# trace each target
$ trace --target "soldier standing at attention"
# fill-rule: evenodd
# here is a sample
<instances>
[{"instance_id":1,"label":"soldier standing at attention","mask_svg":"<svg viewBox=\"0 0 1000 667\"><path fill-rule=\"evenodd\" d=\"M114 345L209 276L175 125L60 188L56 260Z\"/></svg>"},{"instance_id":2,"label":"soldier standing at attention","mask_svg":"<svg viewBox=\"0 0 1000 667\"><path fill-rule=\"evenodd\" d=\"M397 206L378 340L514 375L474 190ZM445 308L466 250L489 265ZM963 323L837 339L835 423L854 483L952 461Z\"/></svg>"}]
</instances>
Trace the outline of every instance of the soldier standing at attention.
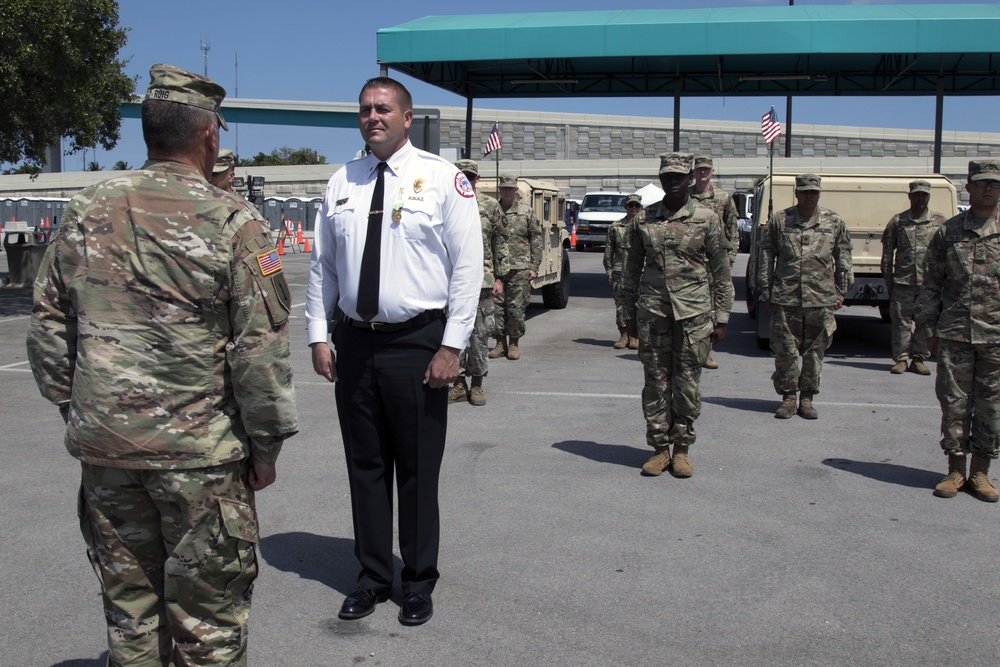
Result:
<instances>
[{"instance_id":1,"label":"soldier standing at attention","mask_svg":"<svg viewBox=\"0 0 1000 667\"><path fill-rule=\"evenodd\" d=\"M519 341L525 332L525 312L530 300L531 281L536 277L542 255L543 231L540 223L529 206L519 201L517 194L517 176L506 174L499 176L500 205L506 219L509 271L503 279L504 287L503 292L495 297L497 311L495 336L498 342L489 355L489 359L503 356L514 361L520 358Z\"/></svg>"},{"instance_id":2,"label":"soldier standing at attention","mask_svg":"<svg viewBox=\"0 0 1000 667\"><path fill-rule=\"evenodd\" d=\"M233 193L232 181L234 177L235 157L232 151L228 149L221 149L217 158L211 175L208 180L215 186L227 192Z\"/></svg>"},{"instance_id":3,"label":"soldier standing at attention","mask_svg":"<svg viewBox=\"0 0 1000 667\"><path fill-rule=\"evenodd\" d=\"M711 182L714 171L712 156L701 155L694 158L694 182L690 189L690 196L698 204L708 208L722 219L730 264L731 268L735 262L738 246L738 215L732 198L728 192L719 188L714 188ZM717 369L719 365L712 358L710 352L704 364L704 368Z\"/></svg>"},{"instance_id":4,"label":"soldier standing at attention","mask_svg":"<svg viewBox=\"0 0 1000 667\"><path fill-rule=\"evenodd\" d=\"M924 180L916 180L909 183L910 208L894 216L886 226L882 238L881 272L890 295L890 315L892 324L891 345L894 364L889 371L894 374L902 374L908 370L919 375L931 375L924 361L929 357L925 332L920 329L913 331L914 307L922 280L925 253L931 237L945 220L944 215L928 209L932 184Z\"/></svg>"},{"instance_id":5,"label":"soldier standing at attention","mask_svg":"<svg viewBox=\"0 0 1000 667\"><path fill-rule=\"evenodd\" d=\"M699 385L701 370L712 343L723 341L734 296L724 232L718 215L689 199L693 165L691 154L669 153L662 155L658 178L665 193L663 200L644 209L644 218L635 217L629 225L623 282L626 299L626 319L628 335L639 338L639 354L645 377L642 399L647 441L655 453L642 467L644 475L659 475L669 467L674 477L692 477L693 471L687 452L697 437L693 425L700 413L701 403ZM672 460L669 446L674 446Z\"/></svg>"},{"instance_id":6,"label":"soldier standing at attention","mask_svg":"<svg viewBox=\"0 0 1000 667\"><path fill-rule=\"evenodd\" d=\"M449 401L453 403L467 401L474 406L484 406L486 401L482 383L488 371L488 338L495 331L494 297L503 294L503 283L500 277L509 271L506 242L506 220L501 212L498 200L476 191L484 250L484 275L475 322L468 346L461 353L459 363L460 367L459 376L449 393ZM475 190L479 180L478 164L472 160L460 160L455 164L466 176ZM471 376L471 389L466 383L466 375Z\"/></svg>"},{"instance_id":7,"label":"soldier standing at attention","mask_svg":"<svg viewBox=\"0 0 1000 667\"><path fill-rule=\"evenodd\" d=\"M611 225L608 231L603 262L609 284L611 285L616 309L616 323L621 337L613 345L614 349L638 349L638 340L629 336L626 331L625 310L625 299L622 289L622 273L626 249L626 232L628 223L634 219L637 214L641 215L642 210L641 197L636 194L630 194L625 199L625 207L626 215Z\"/></svg>"},{"instance_id":8,"label":"soldier standing at attention","mask_svg":"<svg viewBox=\"0 0 1000 667\"><path fill-rule=\"evenodd\" d=\"M972 451L968 483L980 501L996 502L1000 496L988 477L991 459L997 459L1000 440L1000 289L997 282L997 270L1000 265L1000 224L998 220L998 199L1000 195L1000 160L969 161L966 189L971 208L950 219L934 233L927 249L922 285L915 309L916 328L925 330L929 352L937 355L936 393L942 409L941 446L949 458L948 474L935 488L934 495L947 498L954 497L966 482L966 453Z\"/></svg>"},{"instance_id":9,"label":"soldier standing at attention","mask_svg":"<svg viewBox=\"0 0 1000 667\"><path fill-rule=\"evenodd\" d=\"M831 344L836 325L834 311L842 307L845 295L853 282L852 257L850 237L844 221L834 212L818 206L821 190L821 178L815 174L803 174L796 177L796 205L772 214L761 245L764 255L758 282L762 289L767 309L772 312L770 346L775 355L775 371L772 378L776 392L783 396L783 402L775 414L776 418L787 419L796 413L796 392L799 392L798 414L806 419L818 419L818 413L811 401L819 389L824 352Z\"/></svg>"},{"instance_id":10,"label":"soldier standing at attention","mask_svg":"<svg viewBox=\"0 0 1000 667\"><path fill-rule=\"evenodd\" d=\"M34 288L34 307L26 343L31 367L42 394L59 407L66 424L66 447L81 462L80 523L92 565L101 583L109 643L108 665L246 665L247 625L253 584L258 572L255 549L260 537L253 495L276 480L275 463L284 440L298 431L287 330L291 297L265 222L243 203L208 183L218 150L223 88L209 79L166 65L154 65L140 116L149 158L141 169L85 189L72 199L42 262Z\"/></svg>"}]
</instances>

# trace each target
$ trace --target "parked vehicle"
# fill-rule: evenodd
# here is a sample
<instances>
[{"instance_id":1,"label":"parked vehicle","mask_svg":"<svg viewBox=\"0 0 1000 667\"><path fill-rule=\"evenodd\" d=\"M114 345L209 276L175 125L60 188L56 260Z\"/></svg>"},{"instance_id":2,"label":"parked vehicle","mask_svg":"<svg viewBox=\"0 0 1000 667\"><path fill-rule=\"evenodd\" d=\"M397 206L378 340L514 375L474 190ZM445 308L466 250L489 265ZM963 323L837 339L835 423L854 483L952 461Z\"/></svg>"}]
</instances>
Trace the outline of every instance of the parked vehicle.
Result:
<instances>
[{"instance_id":1,"label":"parked vehicle","mask_svg":"<svg viewBox=\"0 0 1000 667\"><path fill-rule=\"evenodd\" d=\"M580 207L577 222L576 250L584 251L591 247L602 247L606 244L607 233L611 224L625 216L625 209L624 204L627 193L615 191L600 191L585 194Z\"/></svg>"}]
</instances>

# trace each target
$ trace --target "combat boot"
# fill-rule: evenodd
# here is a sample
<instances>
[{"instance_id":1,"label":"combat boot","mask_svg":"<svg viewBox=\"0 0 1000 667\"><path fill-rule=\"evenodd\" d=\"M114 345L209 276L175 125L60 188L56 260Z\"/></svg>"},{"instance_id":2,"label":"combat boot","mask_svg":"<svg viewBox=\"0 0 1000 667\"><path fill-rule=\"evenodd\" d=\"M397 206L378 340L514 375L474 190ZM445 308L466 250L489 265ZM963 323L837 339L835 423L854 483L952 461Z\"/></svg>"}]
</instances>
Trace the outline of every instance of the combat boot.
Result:
<instances>
[{"instance_id":1,"label":"combat boot","mask_svg":"<svg viewBox=\"0 0 1000 667\"><path fill-rule=\"evenodd\" d=\"M775 413L775 418L784 419L789 419L796 413L797 405L797 398L795 392L785 392L783 395L783 401L781 405Z\"/></svg>"},{"instance_id":2,"label":"combat boot","mask_svg":"<svg viewBox=\"0 0 1000 667\"><path fill-rule=\"evenodd\" d=\"M918 359L913 361L910 366L908 371L921 375L926 376L931 374L930 369L922 362L924 361Z\"/></svg>"},{"instance_id":3,"label":"combat boot","mask_svg":"<svg viewBox=\"0 0 1000 667\"><path fill-rule=\"evenodd\" d=\"M629 342L629 337L624 330L621 330L619 339L613 345L614 349L623 349L627 347Z\"/></svg>"},{"instance_id":4,"label":"combat boot","mask_svg":"<svg viewBox=\"0 0 1000 667\"><path fill-rule=\"evenodd\" d=\"M507 356L507 341L505 336L497 338L496 346L488 353L488 358L493 359Z\"/></svg>"},{"instance_id":5,"label":"combat boot","mask_svg":"<svg viewBox=\"0 0 1000 667\"><path fill-rule=\"evenodd\" d=\"M468 389L465 378L464 376L460 376L456 381L450 391L449 390L448 399L449 403L457 403L466 401L468 397Z\"/></svg>"},{"instance_id":6,"label":"combat boot","mask_svg":"<svg viewBox=\"0 0 1000 667\"><path fill-rule=\"evenodd\" d=\"M671 461L669 450L669 446L656 446L654 455L642 466L642 473L646 475L655 476L661 475L670 465Z\"/></svg>"},{"instance_id":7,"label":"combat boot","mask_svg":"<svg viewBox=\"0 0 1000 667\"><path fill-rule=\"evenodd\" d=\"M472 379L468 400L471 405L476 406L482 406L486 404L485 394L482 385L483 376L473 376Z\"/></svg>"},{"instance_id":8,"label":"combat boot","mask_svg":"<svg viewBox=\"0 0 1000 667\"><path fill-rule=\"evenodd\" d=\"M635 337L629 337L627 345L628 349L637 350L639 347L639 339Z\"/></svg>"},{"instance_id":9,"label":"combat boot","mask_svg":"<svg viewBox=\"0 0 1000 667\"><path fill-rule=\"evenodd\" d=\"M811 392L801 392L798 413L802 418L810 420L818 419L818 412L813 405L812 399L814 394Z\"/></svg>"},{"instance_id":10,"label":"combat boot","mask_svg":"<svg viewBox=\"0 0 1000 667\"><path fill-rule=\"evenodd\" d=\"M989 480L988 475L990 464L990 458L984 454L977 452L973 452L970 466L968 483L977 497L981 500L987 502L997 502L1000 498L1000 492L993 486Z\"/></svg>"},{"instance_id":11,"label":"combat boot","mask_svg":"<svg viewBox=\"0 0 1000 667\"><path fill-rule=\"evenodd\" d=\"M966 455L963 453L950 453L948 457L948 474L936 486L933 493L936 496L944 498L953 498L966 483Z\"/></svg>"},{"instance_id":12,"label":"combat boot","mask_svg":"<svg viewBox=\"0 0 1000 667\"><path fill-rule=\"evenodd\" d=\"M671 467L671 472L673 476L680 478L690 478L693 474L693 470L688 455L688 445L674 445Z\"/></svg>"},{"instance_id":13,"label":"combat boot","mask_svg":"<svg viewBox=\"0 0 1000 667\"><path fill-rule=\"evenodd\" d=\"M901 374L905 373L907 369L907 365L906 361L898 361L891 367L890 372L893 374Z\"/></svg>"},{"instance_id":14,"label":"combat boot","mask_svg":"<svg viewBox=\"0 0 1000 667\"><path fill-rule=\"evenodd\" d=\"M515 338L511 337L508 344L507 349L506 356L508 360L516 360L520 359L520 354L519 350L518 345L519 338Z\"/></svg>"},{"instance_id":15,"label":"combat boot","mask_svg":"<svg viewBox=\"0 0 1000 667\"><path fill-rule=\"evenodd\" d=\"M718 369L718 363L713 360L710 353L704 363L702 368L711 369Z\"/></svg>"}]
</instances>

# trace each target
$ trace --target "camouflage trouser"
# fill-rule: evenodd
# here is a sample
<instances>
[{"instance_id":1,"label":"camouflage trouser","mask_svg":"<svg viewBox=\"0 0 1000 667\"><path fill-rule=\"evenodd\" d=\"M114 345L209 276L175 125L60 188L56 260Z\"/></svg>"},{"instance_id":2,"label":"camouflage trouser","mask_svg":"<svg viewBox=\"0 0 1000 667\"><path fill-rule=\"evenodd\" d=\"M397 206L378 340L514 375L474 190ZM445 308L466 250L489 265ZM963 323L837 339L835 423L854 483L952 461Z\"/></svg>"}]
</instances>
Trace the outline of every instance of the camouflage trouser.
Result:
<instances>
[{"instance_id":1,"label":"camouflage trouser","mask_svg":"<svg viewBox=\"0 0 1000 667\"><path fill-rule=\"evenodd\" d=\"M639 356L643 365L645 382L642 392L642 404L646 425L646 440L650 446L665 446L669 444L692 445L697 437L693 425L700 413L701 403L699 383L703 365L710 351L710 338L713 328L710 314L705 314L679 321L670 316L657 316L640 306L637 311L637 324L639 339Z\"/></svg>"},{"instance_id":2,"label":"camouflage trouser","mask_svg":"<svg viewBox=\"0 0 1000 667\"><path fill-rule=\"evenodd\" d=\"M493 298L496 306L496 334L498 338L508 336L515 338L522 338L525 332L525 312L530 300L531 287L529 277L529 270L525 269L510 272L503 280L504 286L504 293Z\"/></svg>"},{"instance_id":3,"label":"camouflage trouser","mask_svg":"<svg viewBox=\"0 0 1000 667\"><path fill-rule=\"evenodd\" d=\"M773 385L778 394L800 391L818 393L824 353L830 346L836 326L833 307L812 307L806 308L774 305L772 312L770 347L775 354L775 370L772 376ZM802 360L801 373L798 365L800 355Z\"/></svg>"},{"instance_id":4,"label":"camouflage trouser","mask_svg":"<svg viewBox=\"0 0 1000 667\"><path fill-rule=\"evenodd\" d=\"M494 320L494 303L492 293L492 288L482 288L473 330L467 347L460 353L460 375L471 376L486 376L488 371L488 354L490 350L488 340L490 336L494 334L495 325Z\"/></svg>"},{"instance_id":5,"label":"camouflage trouser","mask_svg":"<svg viewBox=\"0 0 1000 667\"><path fill-rule=\"evenodd\" d=\"M625 314L625 308L626 298L623 289L623 283L620 272L613 272L611 284L616 313L616 325L620 333L624 330L626 325Z\"/></svg>"},{"instance_id":6,"label":"camouflage trouser","mask_svg":"<svg viewBox=\"0 0 1000 667\"><path fill-rule=\"evenodd\" d=\"M247 627L253 583L257 575L255 545L259 539L253 492L246 483L248 464L245 460L213 467L165 471L117 469L83 464L78 514L89 558L101 584L108 630L109 666L134 665L144 667L203 665L246 665Z\"/></svg>"},{"instance_id":7,"label":"camouflage trouser","mask_svg":"<svg viewBox=\"0 0 1000 667\"><path fill-rule=\"evenodd\" d=\"M980 452L997 459L1000 442L1000 345L977 345L948 340L939 340L936 385L936 393L942 409L941 433L942 437L941 446L946 451Z\"/></svg>"},{"instance_id":8,"label":"camouflage trouser","mask_svg":"<svg viewBox=\"0 0 1000 667\"><path fill-rule=\"evenodd\" d=\"M893 360L907 362L914 360L925 361L929 355L925 333L921 330L913 332L913 320L914 306L920 287L895 285L890 297L890 315L892 324L891 345Z\"/></svg>"}]
</instances>

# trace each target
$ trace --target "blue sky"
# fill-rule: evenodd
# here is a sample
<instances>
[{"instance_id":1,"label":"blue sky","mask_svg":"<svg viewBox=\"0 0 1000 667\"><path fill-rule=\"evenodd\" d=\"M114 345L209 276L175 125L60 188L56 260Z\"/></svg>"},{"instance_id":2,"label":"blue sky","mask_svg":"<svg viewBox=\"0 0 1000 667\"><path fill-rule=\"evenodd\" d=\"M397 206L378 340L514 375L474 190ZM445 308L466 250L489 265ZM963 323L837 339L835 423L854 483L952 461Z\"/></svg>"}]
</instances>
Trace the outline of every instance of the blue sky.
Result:
<instances>
[{"instance_id":1,"label":"blue sky","mask_svg":"<svg viewBox=\"0 0 1000 667\"><path fill-rule=\"evenodd\" d=\"M168 4L138 0L120 0L120 23L130 31L121 58L128 59L127 74L138 77L137 92L146 89L149 65L162 61L200 73L205 68L201 41L209 42L208 74L226 88L230 97L353 102L365 79L378 75L375 34L378 29L395 26L427 15L485 13L605 10L615 6L604 0L508 0L498 3L425 3L397 0L357 3L316 0L231 0L175 0ZM796 123L932 129L934 121L934 99L928 98L798 98L793 109ZM316 148L331 164L350 160L360 143L357 130L271 127L242 124L238 128L238 152L244 158L282 146ZM539 99L477 100L477 108L488 108L660 116L672 116L672 99ZM772 103L783 117L785 99L737 98L684 98L681 107L682 117L702 119L757 120ZM945 130L1000 131L997 121L1000 97L945 99L944 124ZM106 168L121 159L136 167L146 158L138 120L124 120L120 144L112 151L97 150L96 160ZM621 7L634 9L788 5L786 0L627 0ZM412 92L416 105L465 107L465 99L397 74ZM871 4L948 4L916 1L796 0L796 5ZM80 154L64 157L64 170L80 170L84 159ZM236 148L237 134L233 126L222 135L222 147ZM91 151L86 161L96 159Z\"/></svg>"}]
</instances>

